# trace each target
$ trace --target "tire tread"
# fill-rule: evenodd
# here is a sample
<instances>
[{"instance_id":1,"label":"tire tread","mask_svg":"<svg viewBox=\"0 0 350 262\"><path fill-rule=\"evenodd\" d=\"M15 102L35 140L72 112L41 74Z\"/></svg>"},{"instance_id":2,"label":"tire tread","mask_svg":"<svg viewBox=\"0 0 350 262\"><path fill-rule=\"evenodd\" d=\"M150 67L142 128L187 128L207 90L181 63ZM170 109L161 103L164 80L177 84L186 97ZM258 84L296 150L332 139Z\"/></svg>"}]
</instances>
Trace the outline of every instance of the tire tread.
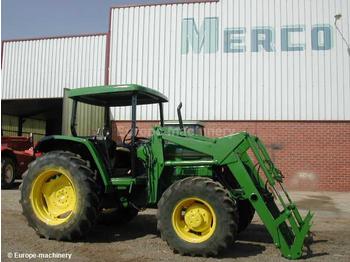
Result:
<instances>
[{"instance_id":1,"label":"tire tread","mask_svg":"<svg viewBox=\"0 0 350 262\"><path fill-rule=\"evenodd\" d=\"M227 190L219 183L209 178L197 177L188 177L186 178L175 182L164 192L158 203L157 222L157 228L161 234L161 238L166 241L171 249L176 253L180 253L181 255L198 256L208 257L212 256L216 256L230 244L234 242L237 232L238 215L235 202L230 198ZM218 241L213 243L208 240L204 242L204 247L200 249L190 248L183 247L184 240L179 239L173 229L170 230L165 217L169 215L169 211L174 210L167 205L167 203L172 202L174 197L181 192L189 189L192 191L205 187L208 192L212 194L211 197L215 196L215 200L223 206L223 209L225 220L222 221L228 229L223 231L219 237ZM179 245L179 241L183 242Z\"/></svg>"},{"instance_id":2,"label":"tire tread","mask_svg":"<svg viewBox=\"0 0 350 262\"><path fill-rule=\"evenodd\" d=\"M23 214L27 219L29 226L31 226L39 236L49 239L53 239L61 241L66 240L70 241L82 238L92 227L95 223L97 217L99 204L99 198L97 192L98 187L96 182L93 178L94 172L88 167L88 163L78 155L67 151L51 151L33 161L29 167L28 175L24 178L23 183L20 202L23 210ZM75 222L70 226L68 231L65 227L60 228L52 227L43 223L38 224L38 219L33 219L34 214L29 200L28 199L28 193L34 174L31 174L30 169L34 168L38 165L44 165L47 163L53 163L58 159L64 161L69 161L69 162L75 170L80 171L76 177L79 181L80 190L84 192L84 206L82 207L82 213L78 215Z\"/></svg>"}]
</instances>

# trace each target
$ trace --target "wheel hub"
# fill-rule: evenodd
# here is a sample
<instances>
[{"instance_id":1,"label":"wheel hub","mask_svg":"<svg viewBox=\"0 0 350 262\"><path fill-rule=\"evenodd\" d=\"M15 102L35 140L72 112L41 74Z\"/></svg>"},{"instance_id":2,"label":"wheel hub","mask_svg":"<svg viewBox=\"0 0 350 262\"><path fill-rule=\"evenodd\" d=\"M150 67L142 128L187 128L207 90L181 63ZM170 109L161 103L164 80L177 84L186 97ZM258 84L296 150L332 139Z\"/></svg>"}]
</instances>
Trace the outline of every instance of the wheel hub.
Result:
<instances>
[{"instance_id":1,"label":"wheel hub","mask_svg":"<svg viewBox=\"0 0 350 262\"><path fill-rule=\"evenodd\" d=\"M57 225L67 221L76 208L76 195L74 186L67 171L61 168L52 169L46 170L41 173L33 184L31 198L34 211L38 218L48 224Z\"/></svg>"},{"instance_id":2,"label":"wheel hub","mask_svg":"<svg viewBox=\"0 0 350 262\"><path fill-rule=\"evenodd\" d=\"M14 171L13 167L9 164L5 167L4 178L4 180L8 183L10 183L12 180L14 175Z\"/></svg>"},{"instance_id":3,"label":"wheel hub","mask_svg":"<svg viewBox=\"0 0 350 262\"><path fill-rule=\"evenodd\" d=\"M211 225L212 217L209 210L203 205L201 204L196 203L192 205L186 210L184 217L184 220L187 226L192 230L198 232L203 232L209 229Z\"/></svg>"},{"instance_id":4,"label":"wheel hub","mask_svg":"<svg viewBox=\"0 0 350 262\"><path fill-rule=\"evenodd\" d=\"M209 203L203 200L196 197L191 197L181 200L175 207L173 211L172 217L172 221L173 227L178 236L182 239L188 242L193 243L200 243L205 241L211 237L214 234L216 226L216 217L215 213L213 209Z\"/></svg>"},{"instance_id":5,"label":"wheel hub","mask_svg":"<svg viewBox=\"0 0 350 262\"><path fill-rule=\"evenodd\" d=\"M60 206L68 206L69 202L69 198L68 191L70 189L62 188L64 189L58 190L55 194L55 195L53 199L54 204L59 207Z\"/></svg>"}]
</instances>

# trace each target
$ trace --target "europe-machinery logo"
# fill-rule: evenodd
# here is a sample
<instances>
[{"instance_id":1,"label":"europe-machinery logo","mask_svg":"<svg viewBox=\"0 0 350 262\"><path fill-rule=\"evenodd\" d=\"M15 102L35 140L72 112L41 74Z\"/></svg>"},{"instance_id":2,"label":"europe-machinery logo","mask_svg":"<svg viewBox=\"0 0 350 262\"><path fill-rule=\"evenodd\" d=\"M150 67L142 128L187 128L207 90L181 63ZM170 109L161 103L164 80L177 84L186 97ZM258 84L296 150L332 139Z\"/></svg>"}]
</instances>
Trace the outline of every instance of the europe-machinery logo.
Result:
<instances>
[{"instance_id":1,"label":"europe-machinery logo","mask_svg":"<svg viewBox=\"0 0 350 262\"><path fill-rule=\"evenodd\" d=\"M186 18L182 19L181 30L181 53L186 54L193 52L194 54L205 53L215 53L219 51L221 45L221 50L225 53L264 52L276 52L280 51L285 52L300 52L309 49L316 51L326 51L332 48L333 31L330 24L315 24L307 30L304 24L284 25L279 28L275 28L267 26L254 26L249 30L245 27L229 27L223 28L222 38L220 38L219 17L205 17L201 24L196 24L195 18ZM306 45L306 37L311 37L311 46ZM276 30L280 30L280 39L276 39ZM246 41L248 33L250 35L249 42ZM219 39L222 39L223 43L219 43Z\"/></svg>"}]
</instances>

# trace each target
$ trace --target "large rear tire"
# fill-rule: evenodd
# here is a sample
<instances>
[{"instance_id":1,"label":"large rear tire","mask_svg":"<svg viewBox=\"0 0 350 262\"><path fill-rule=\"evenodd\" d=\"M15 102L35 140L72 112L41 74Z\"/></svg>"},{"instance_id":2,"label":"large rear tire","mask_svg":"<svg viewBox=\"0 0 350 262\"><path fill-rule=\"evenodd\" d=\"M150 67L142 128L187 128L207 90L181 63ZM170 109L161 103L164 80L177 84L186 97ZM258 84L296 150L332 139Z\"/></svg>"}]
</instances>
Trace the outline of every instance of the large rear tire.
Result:
<instances>
[{"instance_id":1,"label":"large rear tire","mask_svg":"<svg viewBox=\"0 0 350 262\"><path fill-rule=\"evenodd\" d=\"M83 237L91 229L95 222L98 214L99 200L97 193L97 186L93 177L93 173L86 162L73 153L60 151L54 151L45 154L34 161L30 166L28 170L28 174L24 177L23 184L21 191L21 203L23 211L23 215L27 218L28 223L39 235L48 239L63 240L73 240Z\"/></svg>"},{"instance_id":2,"label":"large rear tire","mask_svg":"<svg viewBox=\"0 0 350 262\"><path fill-rule=\"evenodd\" d=\"M238 214L234 202L229 196L228 192L218 183L208 178L194 177L190 177L176 182L164 192L158 204L158 211L157 215L158 221L157 227L160 232L162 237L174 251L183 255L200 256L214 256L234 242L237 234L237 230Z\"/></svg>"},{"instance_id":3,"label":"large rear tire","mask_svg":"<svg viewBox=\"0 0 350 262\"><path fill-rule=\"evenodd\" d=\"M16 176L16 168L15 161L11 158L6 156L2 156L1 163L1 188L4 189L9 189L13 187Z\"/></svg>"}]
</instances>

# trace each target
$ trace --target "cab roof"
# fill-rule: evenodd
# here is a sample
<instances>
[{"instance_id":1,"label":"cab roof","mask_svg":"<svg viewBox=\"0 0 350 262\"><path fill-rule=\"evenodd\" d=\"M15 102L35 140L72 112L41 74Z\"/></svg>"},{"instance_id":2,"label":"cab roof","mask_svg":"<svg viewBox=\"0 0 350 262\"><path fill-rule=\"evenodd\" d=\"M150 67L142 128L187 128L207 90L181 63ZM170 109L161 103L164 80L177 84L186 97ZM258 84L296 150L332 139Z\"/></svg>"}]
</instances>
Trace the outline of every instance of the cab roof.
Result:
<instances>
[{"instance_id":1,"label":"cab roof","mask_svg":"<svg viewBox=\"0 0 350 262\"><path fill-rule=\"evenodd\" d=\"M134 84L126 84L124 85L112 85L100 86L88 87L73 89L68 91L68 97L81 102L93 105L102 106L128 106L132 105L132 97L135 93L137 96L137 105L159 103L164 102L168 102L167 97L157 91L140 85Z\"/></svg>"}]
</instances>

